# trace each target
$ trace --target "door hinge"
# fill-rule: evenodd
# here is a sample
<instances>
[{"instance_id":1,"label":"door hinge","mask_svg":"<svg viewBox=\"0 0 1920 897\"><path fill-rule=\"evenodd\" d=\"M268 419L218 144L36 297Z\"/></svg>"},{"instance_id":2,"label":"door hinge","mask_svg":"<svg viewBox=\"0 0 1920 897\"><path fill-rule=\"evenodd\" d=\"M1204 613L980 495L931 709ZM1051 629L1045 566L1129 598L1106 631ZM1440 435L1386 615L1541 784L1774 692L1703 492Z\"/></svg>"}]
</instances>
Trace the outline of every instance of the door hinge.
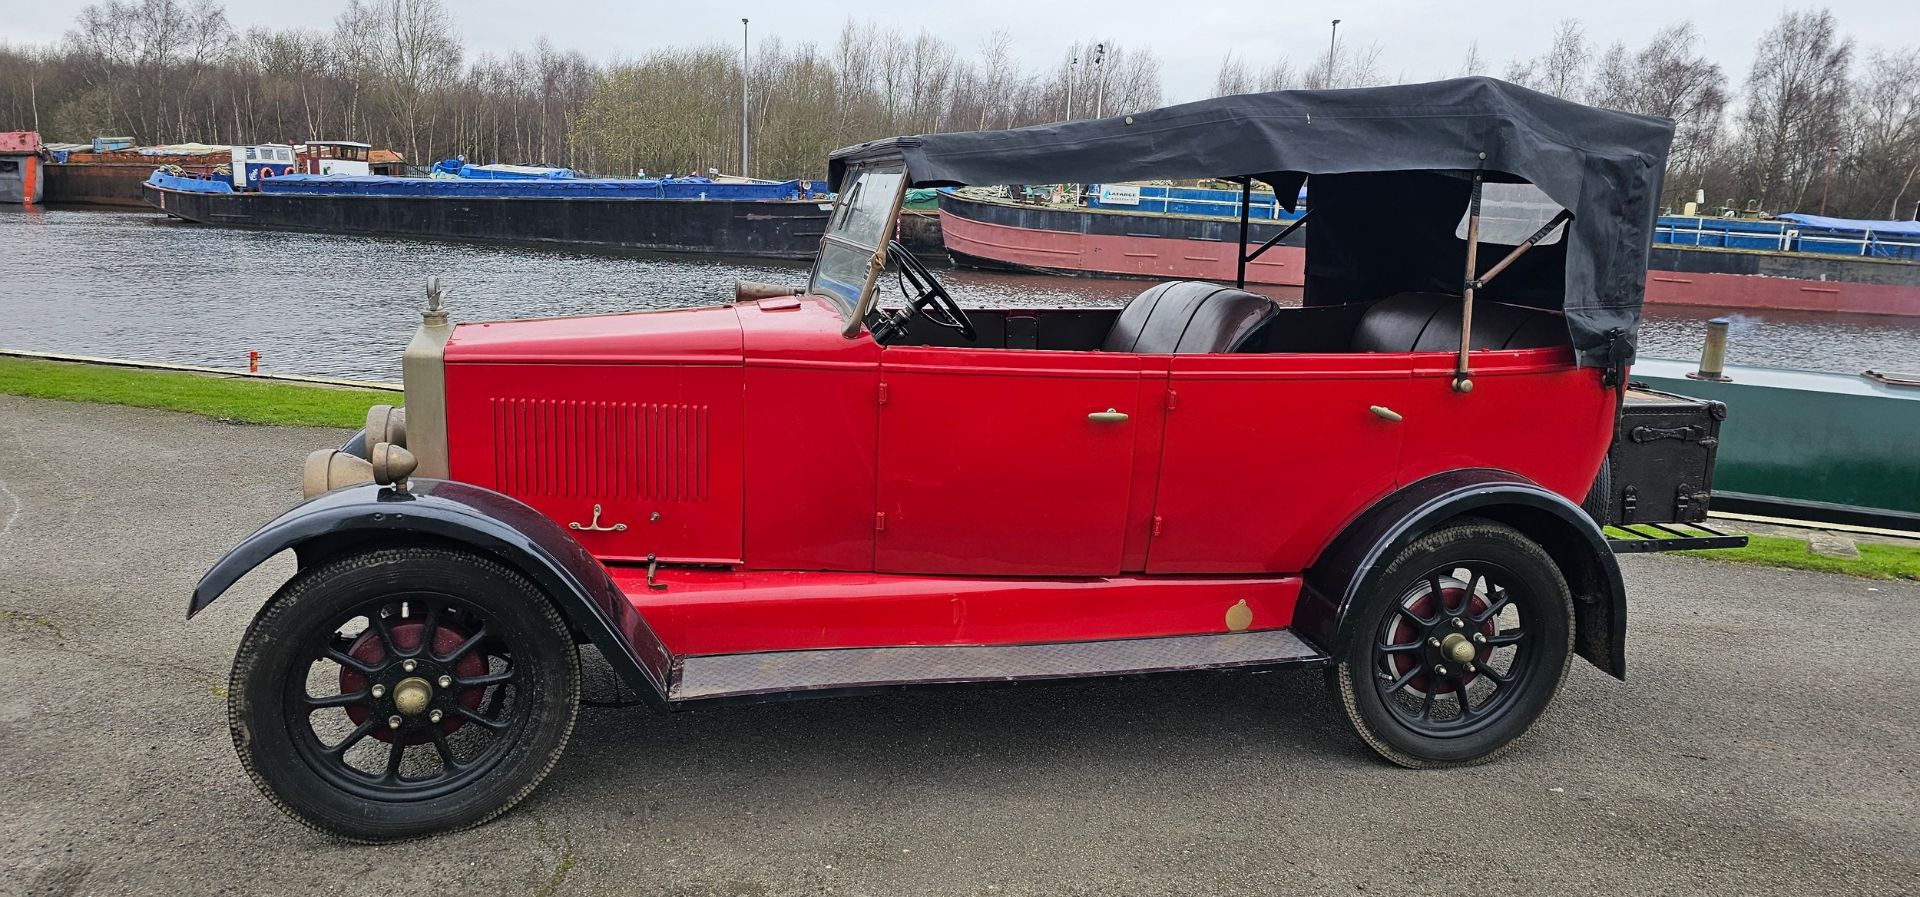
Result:
<instances>
[{"instance_id":1,"label":"door hinge","mask_svg":"<svg viewBox=\"0 0 1920 897\"><path fill-rule=\"evenodd\" d=\"M1165 410L1170 411L1176 410L1177 402L1177 391L1170 389L1166 391L1165 402Z\"/></svg>"},{"instance_id":2,"label":"door hinge","mask_svg":"<svg viewBox=\"0 0 1920 897\"><path fill-rule=\"evenodd\" d=\"M889 391L888 384L881 381L878 385L877 400L879 405L884 405L888 402L889 396Z\"/></svg>"},{"instance_id":3,"label":"door hinge","mask_svg":"<svg viewBox=\"0 0 1920 897\"><path fill-rule=\"evenodd\" d=\"M885 512L876 512L875 517L875 532L884 532L886 528L886 524L887 516Z\"/></svg>"},{"instance_id":4,"label":"door hinge","mask_svg":"<svg viewBox=\"0 0 1920 897\"><path fill-rule=\"evenodd\" d=\"M1162 534L1163 520L1161 516L1156 515L1151 518L1151 535L1158 536Z\"/></svg>"}]
</instances>

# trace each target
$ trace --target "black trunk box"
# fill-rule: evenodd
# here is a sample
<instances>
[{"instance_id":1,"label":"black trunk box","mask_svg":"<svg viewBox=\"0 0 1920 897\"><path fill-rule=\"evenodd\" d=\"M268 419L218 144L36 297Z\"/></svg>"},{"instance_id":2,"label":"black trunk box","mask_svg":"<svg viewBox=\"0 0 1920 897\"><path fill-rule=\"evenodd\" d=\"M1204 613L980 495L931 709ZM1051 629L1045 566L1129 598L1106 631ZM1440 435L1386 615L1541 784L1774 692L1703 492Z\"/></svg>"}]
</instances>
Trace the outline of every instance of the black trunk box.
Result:
<instances>
[{"instance_id":1,"label":"black trunk box","mask_svg":"<svg viewBox=\"0 0 1920 897\"><path fill-rule=\"evenodd\" d=\"M1706 518L1721 424L1727 415L1725 404L1651 389L1635 383L1627 391L1618 425L1618 435L1608 457L1608 465L1596 487L1606 487L1605 523L1611 524L1660 523L1699 523Z\"/></svg>"}]
</instances>

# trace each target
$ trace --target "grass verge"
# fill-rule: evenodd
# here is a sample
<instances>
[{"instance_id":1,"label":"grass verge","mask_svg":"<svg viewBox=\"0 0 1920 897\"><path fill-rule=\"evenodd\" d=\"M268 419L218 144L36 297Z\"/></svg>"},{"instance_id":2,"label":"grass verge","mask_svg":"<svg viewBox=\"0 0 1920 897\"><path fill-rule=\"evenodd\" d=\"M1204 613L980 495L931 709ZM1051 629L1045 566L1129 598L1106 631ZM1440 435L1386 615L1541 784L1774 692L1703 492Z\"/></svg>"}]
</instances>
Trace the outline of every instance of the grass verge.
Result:
<instances>
[{"instance_id":1,"label":"grass verge","mask_svg":"<svg viewBox=\"0 0 1920 897\"><path fill-rule=\"evenodd\" d=\"M367 407L378 403L398 404L399 393L301 384L184 372L154 371L88 364L0 357L0 393L40 398L123 405L176 411L247 423L356 428L363 425Z\"/></svg>"},{"instance_id":2,"label":"grass verge","mask_svg":"<svg viewBox=\"0 0 1920 897\"><path fill-rule=\"evenodd\" d=\"M1920 581L1920 548L1867 542L1857 542L1860 558L1835 557L1813 553L1807 543L1797 539L1754 535L1750 537L1750 544L1744 548L1679 552L1681 554L1737 563L1842 574L1881 580L1899 579Z\"/></svg>"}]
</instances>

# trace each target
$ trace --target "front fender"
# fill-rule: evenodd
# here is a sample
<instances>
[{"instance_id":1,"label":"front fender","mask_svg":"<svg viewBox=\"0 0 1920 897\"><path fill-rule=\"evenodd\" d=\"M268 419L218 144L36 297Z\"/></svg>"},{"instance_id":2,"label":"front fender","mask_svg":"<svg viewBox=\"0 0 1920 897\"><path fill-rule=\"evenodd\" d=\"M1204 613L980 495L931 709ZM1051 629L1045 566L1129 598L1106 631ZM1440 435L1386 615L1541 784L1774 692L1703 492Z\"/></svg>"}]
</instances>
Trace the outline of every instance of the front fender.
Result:
<instances>
[{"instance_id":1,"label":"front fender","mask_svg":"<svg viewBox=\"0 0 1920 897\"><path fill-rule=\"evenodd\" d=\"M672 655L616 586L603 566L558 524L527 505L502 493L461 482L415 478L406 492L369 483L328 492L292 508L241 541L203 576L190 599L187 616L192 618L263 561L290 548L296 551L303 569L361 544L383 545L425 540L456 544L499 561L529 577L552 600L571 626L591 640L638 694L663 706Z\"/></svg>"},{"instance_id":2,"label":"front fender","mask_svg":"<svg viewBox=\"0 0 1920 897\"><path fill-rule=\"evenodd\" d=\"M1295 617L1295 629L1337 657L1347 649L1352 637L1351 610L1372 589L1381 571L1402 549L1432 529L1454 518L1469 516L1506 523L1537 542L1558 564L1575 598L1577 653L1616 678L1625 679L1625 632L1627 612L1624 584L1615 558L1601 530L1586 513L1567 499L1514 474L1490 468L1449 471L1405 486L1368 508L1330 542L1306 573Z\"/></svg>"}]
</instances>

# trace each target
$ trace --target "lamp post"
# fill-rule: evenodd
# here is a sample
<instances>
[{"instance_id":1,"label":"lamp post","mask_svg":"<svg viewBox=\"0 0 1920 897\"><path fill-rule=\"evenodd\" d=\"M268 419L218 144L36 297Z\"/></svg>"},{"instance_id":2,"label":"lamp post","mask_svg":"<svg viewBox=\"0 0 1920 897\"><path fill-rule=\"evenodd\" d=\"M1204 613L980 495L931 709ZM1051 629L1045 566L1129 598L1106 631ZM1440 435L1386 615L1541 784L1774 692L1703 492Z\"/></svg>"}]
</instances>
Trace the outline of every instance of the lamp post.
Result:
<instances>
[{"instance_id":1,"label":"lamp post","mask_svg":"<svg viewBox=\"0 0 1920 897\"><path fill-rule=\"evenodd\" d=\"M1104 69L1102 65L1105 53L1105 46L1103 42L1095 45L1091 64L1095 67L1096 83L1096 118L1103 117L1104 95Z\"/></svg>"},{"instance_id":2,"label":"lamp post","mask_svg":"<svg viewBox=\"0 0 1920 897\"><path fill-rule=\"evenodd\" d=\"M1334 88L1334 74L1337 40L1337 29L1342 20L1333 18L1330 37L1329 52L1325 87L1329 89Z\"/></svg>"},{"instance_id":3,"label":"lamp post","mask_svg":"<svg viewBox=\"0 0 1920 897\"><path fill-rule=\"evenodd\" d=\"M1080 60L1077 50L1070 58L1069 69L1067 74L1065 118L1070 121L1073 117L1073 90L1077 67Z\"/></svg>"},{"instance_id":4,"label":"lamp post","mask_svg":"<svg viewBox=\"0 0 1920 897\"><path fill-rule=\"evenodd\" d=\"M749 68L748 32L749 18L742 17L743 26L742 83L741 165L741 177L750 177L749 156Z\"/></svg>"}]
</instances>

